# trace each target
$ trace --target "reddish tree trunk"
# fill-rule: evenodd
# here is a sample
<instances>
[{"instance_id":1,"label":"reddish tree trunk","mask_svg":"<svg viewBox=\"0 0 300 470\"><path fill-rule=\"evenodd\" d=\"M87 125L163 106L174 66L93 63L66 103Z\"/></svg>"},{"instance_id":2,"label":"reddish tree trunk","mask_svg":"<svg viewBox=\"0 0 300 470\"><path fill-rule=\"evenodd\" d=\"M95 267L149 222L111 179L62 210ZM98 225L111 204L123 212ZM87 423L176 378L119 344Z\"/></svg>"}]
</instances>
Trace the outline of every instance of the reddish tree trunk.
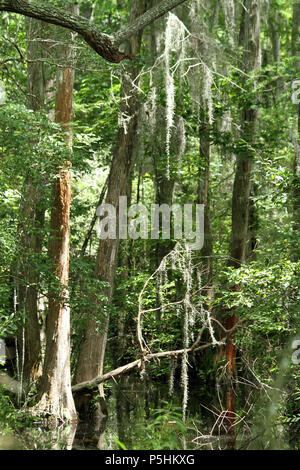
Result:
<instances>
[{"instance_id":1,"label":"reddish tree trunk","mask_svg":"<svg viewBox=\"0 0 300 470\"><path fill-rule=\"evenodd\" d=\"M62 420L73 420L77 417L71 389L70 358L70 313L68 297L70 226L71 177L70 170L70 162L66 161L62 168L57 168L57 176L54 181L52 193L53 197L52 204L50 237L48 254L52 267L52 272L58 282L58 289L50 290L49 297L49 307L47 319L46 338L46 349L43 374L41 384L40 402L38 404L38 408L43 411L47 411L53 416ZM57 87L55 108L56 114L56 122L62 125L65 142L70 152L72 147L72 136L70 125L72 118L74 71L72 66L58 69L57 78ZM72 47L70 43L68 52L64 47L60 50L59 58L63 61L72 59Z\"/></svg>"},{"instance_id":2,"label":"reddish tree trunk","mask_svg":"<svg viewBox=\"0 0 300 470\"><path fill-rule=\"evenodd\" d=\"M248 147L244 153L240 153L236 158L236 167L232 200L232 236L231 241L229 265L237 269L245 262L247 239L248 241L249 214L251 183L251 173L253 162L253 151L251 147L254 137L257 114L257 108L248 106L242 111L242 136L244 141L248 143ZM241 36L244 41L244 71L248 74L258 69L260 65L260 0L244 0L245 13L243 14L240 38ZM227 373L230 380L236 376L236 349L234 343L234 333L227 340L226 346L223 351L227 364ZM227 413L230 424L230 429L233 429L234 419L234 415L235 391L230 383L227 393ZM223 320L223 324L226 329L230 329L236 325L237 319L236 313L237 307L233 307L230 311L225 312ZM237 285L231 287L231 291L237 291L240 287Z\"/></svg>"}]
</instances>

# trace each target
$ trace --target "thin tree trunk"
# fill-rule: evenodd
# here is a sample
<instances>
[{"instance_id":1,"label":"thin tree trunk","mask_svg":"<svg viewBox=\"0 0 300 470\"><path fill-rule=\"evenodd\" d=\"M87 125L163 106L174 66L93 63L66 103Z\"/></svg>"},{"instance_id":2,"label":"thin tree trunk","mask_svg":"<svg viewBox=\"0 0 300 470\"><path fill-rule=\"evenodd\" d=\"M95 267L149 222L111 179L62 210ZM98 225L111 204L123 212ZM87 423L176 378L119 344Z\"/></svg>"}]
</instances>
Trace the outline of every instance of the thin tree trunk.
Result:
<instances>
[{"instance_id":1,"label":"thin tree trunk","mask_svg":"<svg viewBox=\"0 0 300 470\"><path fill-rule=\"evenodd\" d=\"M257 117L257 109L250 106L242 110L242 137L248 145L246 150L238 155L236 159L236 167L232 200L232 231L230 253L229 265L239 269L245 261L247 239L248 237L249 215L249 199L251 187L251 173L253 157L253 151L250 146L254 139L255 128ZM244 38L244 72L249 73L258 69L260 62L260 0L245 0L244 4L246 11ZM228 341L226 351L226 355L228 363L228 370L230 375L235 375L235 349L232 341ZM224 325L226 329L232 328L236 322L236 315L234 314L224 319Z\"/></svg>"},{"instance_id":2,"label":"thin tree trunk","mask_svg":"<svg viewBox=\"0 0 300 470\"><path fill-rule=\"evenodd\" d=\"M270 26L272 41L272 46L273 58L275 62L279 63L280 61L280 49L281 51L280 42L280 37L279 30L280 26L279 19L279 12L278 12L276 3L272 0L271 5L271 9L273 10L273 14L271 18L270 19Z\"/></svg>"},{"instance_id":3,"label":"thin tree trunk","mask_svg":"<svg viewBox=\"0 0 300 470\"><path fill-rule=\"evenodd\" d=\"M248 262L256 259L256 255L255 251L257 247L258 240L257 239L257 234L259 226L259 217L256 204L254 199L257 194L257 185L253 182L250 194L249 207L248 236L246 254L246 259Z\"/></svg>"},{"instance_id":4,"label":"thin tree trunk","mask_svg":"<svg viewBox=\"0 0 300 470\"><path fill-rule=\"evenodd\" d=\"M214 298L213 275L212 257L213 251L213 240L211 228L210 213L210 171L211 149L211 130L212 126L210 122L207 100L203 98L206 93L212 93L205 90L205 73L202 78L199 84L199 88L197 100L200 105L198 109L199 139L198 187L197 188L197 204L204 204L204 241L203 246L199 253L201 262L201 285L206 289L205 293L210 300ZM195 47L198 55L208 68L212 68L214 61L214 53L211 52L206 41L200 41L200 31L205 30L206 26L201 18L201 6L198 11L199 20L196 22L194 18L190 18L192 31L198 40L195 39ZM214 11L211 16L211 27L215 28L218 22L219 10L219 5L215 2ZM207 309L212 310L211 306L208 301Z\"/></svg>"},{"instance_id":5,"label":"thin tree trunk","mask_svg":"<svg viewBox=\"0 0 300 470\"><path fill-rule=\"evenodd\" d=\"M230 251L229 266L239 269L246 260L246 251L248 236L250 202L251 180L251 173L254 155L251 145L254 140L255 128L257 117L257 108L249 106L242 110L242 138L247 144L245 151L237 155L236 160L236 167L232 200L232 230ZM244 54L243 59L244 67L244 71L248 74L258 69L260 65L260 0L244 0L245 11L245 15L242 19L241 31L240 38L244 37ZM234 343L234 333L227 341L223 352L226 358L227 368L227 374L229 381L226 394L227 408L228 432L229 439L228 444L228 448L232 449L235 445L234 427L235 421L235 392L231 381L236 375L236 349ZM226 311L222 323L226 330L230 330L236 326L237 322L236 305L230 311ZM230 290L237 291L241 288L237 285L233 285Z\"/></svg>"},{"instance_id":6,"label":"thin tree trunk","mask_svg":"<svg viewBox=\"0 0 300 470\"><path fill-rule=\"evenodd\" d=\"M117 223L116 238L100 240L97 254L95 272L96 278L107 283L109 287L103 289L103 294L107 299L106 303L97 303L98 312L88 318L86 329L77 364L76 377L76 383L89 380L103 373L103 369L109 323L109 305L111 305L114 286L115 270L118 258L119 236ZM136 92L132 84L138 73L138 66L132 66L127 73L123 73L121 100L121 113L125 116L130 116L129 125L120 127L118 137L118 142L113 154L108 184L106 203L113 205L118 215L119 203L119 196L126 195L128 179L130 172L133 142L135 134L137 121L137 111ZM85 415L96 412L101 416L101 407L94 411L90 409L90 396L76 396L76 407L80 414ZM127 45L128 53L134 55L138 54L141 44L142 32L131 37ZM131 10L131 23L142 14L146 9L145 1L133 0ZM99 389L101 395L104 395L102 386L100 384ZM99 314L101 323L101 330L99 330Z\"/></svg>"},{"instance_id":7,"label":"thin tree trunk","mask_svg":"<svg viewBox=\"0 0 300 470\"><path fill-rule=\"evenodd\" d=\"M107 189L107 187L108 179L107 178L103 186L96 206L95 209L94 215L92 219L88 230L85 237L81 250L81 256L84 256L89 242L92 236L93 230L97 220L97 210L98 206L102 204L104 200Z\"/></svg>"},{"instance_id":8,"label":"thin tree trunk","mask_svg":"<svg viewBox=\"0 0 300 470\"><path fill-rule=\"evenodd\" d=\"M212 260L213 244L210 220L210 155L211 151L209 134L210 132L210 125L204 120L200 125L200 162L199 169L198 192L198 203L204 205L204 243L200 253L202 262L202 279L204 284L207 288L207 294L209 297L213 297L212 282L212 277L213 273L212 266Z\"/></svg>"},{"instance_id":9,"label":"thin tree trunk","mask_svg":"<svg viewBox=\"0 0 300 470\"><path fill-rule=\"evenodd\" d=\"M165 139L166 132L165 109L160 106L156 102L154 114L152 118L153 122L153 128L149 143L153 164L155 179L154 177L155 191L155 203L160 206L163 204L172 205L174 197L175 185L174 173L176 168L174 162L169 162L170 167L167 172L166 146ZM152 64L154 65L156 57L162 53L159 38L162 33L163 24L162 26L151 24L150 45L152 60ZM154 248L155 266L155 270L158 268L162 260L173 248L174 242L170 240L162 240L161 236L157 241ZM159 90L161 77L161 70L154 66L154 69L152 73L153 86L155 91ZM159 275L156 278L156 305L158 308L161 304L160 285ZM161 308L156 313L156 329L158 333L161 329ZM154 7L159 3L159 0L151 0L151 6ZM172 138L176 132L174 129Z\"/></svg>"},{"instance_id":10,"label":"thin tree trunk","mask_svg":"<svg viewBox=\"0 0 300 470\"><path fill-rule=\"evenodd\" d=\"M128 348L127 337L128 332L135 329L135 323L133 319L129 317L128 313L124 307L123 298L120 298L120 302L115 301L115 307L120 311L115 321L115 332L116 344L114 348L114 359L115 367L117 367L121 358L123 358L126 353ZM119 250L118 255L118 267L121 267L121 272L120 276L124 281L129 279L133 269L134 264L133 255L134 240L129 239L123 243L127 245L124 250ZM129 208L132 203L132 191L133 167L128 178L126 195L127 193L127 202ZM139 197L137 197L136 203L139 203Z\"/></svg>"},{"instance_id":11,"label":"thin tree trunk","mask_svg":"<svg viewBox=\"0 0 300 470\"><path fill-rule=\"evenodd\" d=\"M293 256L295 260L299 260L300 255L300 251L298 247L297 238L300 232L300 103L297 106L297 133L294 146L295 148L295 155L293 165L293 173L294 179L292 188L293 208L293 228L295 236L295 247L293 250ZM296 69L300 74L300 2L296 0L294 4L293 15L292 42L292 54L297 57L296 64Z\"/></svg>"}]
</instances>

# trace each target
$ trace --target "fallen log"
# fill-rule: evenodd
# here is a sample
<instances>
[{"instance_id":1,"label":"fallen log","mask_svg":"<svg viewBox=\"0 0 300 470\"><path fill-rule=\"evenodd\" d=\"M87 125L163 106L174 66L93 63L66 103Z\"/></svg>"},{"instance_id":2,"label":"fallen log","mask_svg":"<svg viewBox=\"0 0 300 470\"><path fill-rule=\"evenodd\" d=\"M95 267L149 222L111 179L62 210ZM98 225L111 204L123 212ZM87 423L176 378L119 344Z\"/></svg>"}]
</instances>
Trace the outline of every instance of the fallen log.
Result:
<instances>
[{"instance_id":1,"label":"fallen log","mask_svg":"<svg viewBox=\"0 0 300 470\"><path fill-rule=\"evenodd\" d=\"M75 393L88 388L93 388L106 381L113 378L126 373L132 370L137 367L140 368L142 364L142 359L138 359L121 367L119 367L101 376L99 376L91 380L79 383L73 386L72 387L72 392ZM148 362L155 359L159 359L167 357L177 356L181 355L186 352L189 353L194 352L205 349L209 347L215 345L212 343L208 343L195 348L193 347L186 349L158 352L158 353L147 354L143 357L143 361Z\"/></svg>"}]
</instances>

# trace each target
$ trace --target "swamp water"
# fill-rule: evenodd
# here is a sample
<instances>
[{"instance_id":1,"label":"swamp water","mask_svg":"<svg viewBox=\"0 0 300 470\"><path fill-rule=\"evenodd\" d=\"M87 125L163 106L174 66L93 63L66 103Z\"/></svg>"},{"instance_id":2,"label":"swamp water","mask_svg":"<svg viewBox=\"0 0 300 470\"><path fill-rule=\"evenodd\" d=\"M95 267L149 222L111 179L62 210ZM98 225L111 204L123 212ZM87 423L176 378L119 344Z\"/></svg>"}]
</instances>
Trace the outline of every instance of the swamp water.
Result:
<instances>
[{"instance_id":1,"label":"swamp water","mask_svg":"<svg viewBox=\"0 0 300 470\"><path fill-rule=\"evenodd\" d=\"M235 391L235 422L233 427L225 414L226 390L221 386L203 386L203 382L190 384L189 399L185 423L183 422L181 405L182 391L179 382L172 397L168 393L168 385L149 381L140 382L136 375L131 377L123 377L116 384L111 383L107 390L107 399L108 417L95 424L82 421L72 426L48 427L43 423L38 423L20 431L18 435L0 438L0 449L24 449L114 450L228 450L250 450L254 449L277 450L300 449L300 423L293 426L279 424L275 417L271 418L268 410L278 407L279 400L272 402L272 397L266 393L240 384Z\"/></svg>"},{"instance_id":2,"label":"swamp water","mask_svg":"<svg viewBox=\"0 0 300 470\"><path fill-rule=\"evenodd\" d=\"M269 420L267 410L270 405L260 393L249 393L249 386L246 390L240 385L236 392L236 411L234 427L230 426L226 417L224 403L226 395L222 387L202 387L194 385L190 387L186 422L183 424L181 407L182 391L179 384L172 398L168 394L168 386L152 382L140 382L125 378L117 384L111 384L107 394L108 418L92 426L90 422L79 422L76 426L59 427L54 430L38 424L36 429L22 430L22 436L28 434L20 447L13 439L9 448L46 449L92 450L202 450L249 450L253 449L278 450L299 449L300 442L299 427L291 433L289 428Z\"/></svg>"}]
</instances>

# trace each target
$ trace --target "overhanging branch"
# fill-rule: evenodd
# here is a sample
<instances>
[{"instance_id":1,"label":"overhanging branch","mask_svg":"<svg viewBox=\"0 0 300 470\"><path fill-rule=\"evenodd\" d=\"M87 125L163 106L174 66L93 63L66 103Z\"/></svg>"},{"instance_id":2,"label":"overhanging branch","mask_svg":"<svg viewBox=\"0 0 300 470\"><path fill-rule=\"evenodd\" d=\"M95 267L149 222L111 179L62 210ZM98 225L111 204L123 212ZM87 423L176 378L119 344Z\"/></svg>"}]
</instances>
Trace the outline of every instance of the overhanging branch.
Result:
<instances>
[{"instance_id":1,"label":"overhanging branch","mask_svg":"<svg viewBox=\"0 0 300 470\"><path fill-rule=\"evenodd\" d=\"M134 34L153 22L175 7L183 3L188 0L165 0L155 7L149 10L126 27L122 29L113 37L99 31L96 25L92 23L85 18L71 13L62 9L29 0L0 0L0 11L12 12L36 19L71 30L79 34L89 45L93 49L106 60L110 62L117 63L125 59L134 59L119 50L120 44L125 41Z\"/></svg>"},{"instance_id":2,"label":"overhanging branch","mask_svg":"<svg viewBox=\"0 0 300 470\"><path fill-rule=\"evenodd\" d=\"M114 44L119 45L128 39L138 31L144 28L173 9L188 0L164 0L158 5L150 9L130 24L123 28L118 32L114 36Z\"/></svg>"}]
</instances>

